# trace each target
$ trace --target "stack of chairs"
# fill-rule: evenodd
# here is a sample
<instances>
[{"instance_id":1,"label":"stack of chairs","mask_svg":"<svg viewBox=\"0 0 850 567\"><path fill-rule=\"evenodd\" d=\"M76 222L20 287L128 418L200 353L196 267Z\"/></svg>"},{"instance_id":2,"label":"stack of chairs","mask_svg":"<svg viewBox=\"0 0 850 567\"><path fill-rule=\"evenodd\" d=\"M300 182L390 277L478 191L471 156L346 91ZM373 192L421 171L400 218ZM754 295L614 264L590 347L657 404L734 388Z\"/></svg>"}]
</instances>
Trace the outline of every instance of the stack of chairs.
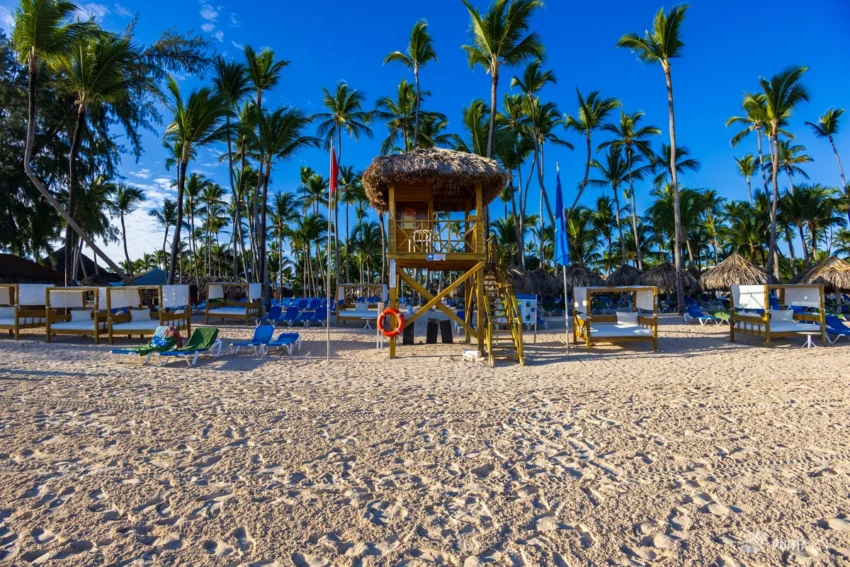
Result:
<instances>
[{"instance_id":1,"label":"stack of chairs","mask_svg":"<svg viewBox=\"0 0 850 567\"><path fill-rule=\"evenodd\" d=\"M276 326L285 323L291 326L298 323L308 327L315 323L325 327L327 323L327 298L287 298L282 301L273 301L268 316L258 319L257 324L260 325L266 323ZM331 304L331 311L335 312L335 305Z\"/></svg>"}]
</instances>

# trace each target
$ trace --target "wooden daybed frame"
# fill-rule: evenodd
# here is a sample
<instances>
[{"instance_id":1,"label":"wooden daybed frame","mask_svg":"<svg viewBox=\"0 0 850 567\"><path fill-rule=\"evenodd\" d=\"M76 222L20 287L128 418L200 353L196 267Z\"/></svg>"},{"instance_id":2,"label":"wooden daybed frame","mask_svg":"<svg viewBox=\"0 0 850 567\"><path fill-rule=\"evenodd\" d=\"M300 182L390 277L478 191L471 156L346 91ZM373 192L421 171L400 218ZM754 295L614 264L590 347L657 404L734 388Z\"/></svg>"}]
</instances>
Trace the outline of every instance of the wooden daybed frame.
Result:
<instances>
[{"instance_id":1,"label":"wooden daybed frame","mask_svg":"<svg viewBox=\"0 0 850 567\"><path fill-rule=\"evenodd\" d=\"M189 305L189 285L173 286L152 285L150 286L122 286L106 288L106 308L109 315L108 322L108 336L109 344L113 344L115 335L122 336L126 334L128 338L137 335L141 338L154 335L157 326L172 326L185 331L187 338L191 333L191 309ZM113 309L132 308L143 309L149 307L144 303L143 296L146 292L155 292L157 312L151 314L150 325L131 326L133 316L129 313L113 313ZM129 290L137 292L134 299L128 300L119 296L126 295Z\"/></svg>"},{"instance_id":2,"label":"wooden daybed frame","mask_svg":"<svg viewBox=\"0 0 850 567\"><path fill-rule=\"evenodd\" d=\"M730 313L730 342L735 342L736 334L756 336L765 340L766 346L770 347L772 338L793 338L801 332L819 330L821 334L821 344L826 345L826 333L824 299L824 286L811 284L776 284L774 285L732 286L730 293L731 300ZM796 330L771 330L772 319L769 296L772 291L778 291L780 305L787 305L786 298L797 302L790 305L818 308L818 313L793 313L794 322L806 322L819 325L819 329L801 327ZM750 311L759 309L762 313ZM774 321L774 329L778 326Z\"/></svg>"},{"instance_id":3,"label":"wooden daybed frame","mask_svg":"<svg viewBox=\"0 0 850 567\"><path fill-rule=\"evenodd\" d=\"M651 342L655 352L658 348L658 338L657 287L643 286L635 287L574 287L574 295L575 305L573 317L574 324L573 331L573 343L577 344L579 340L583 340L588 351L592 343ZM616 314L604 315L591 315L592 295L622 294L630 292L633 296L633 309L637 309L637 327L644 328L651 332L637 335L625 327L617 325L607 325L603 335L594 335L594 323L617 323L618 319ZM639 310L652 311L651 316L642 314Z\"/></svg>"},{"instance_id":4,"label":"wooden daybed frame","mask_svg":"<svg viewBox=\"0 0 850 567\"><path fill-rule=\"evenodd\" d=\"M0 315L0 329L8 330L9 334L14 336L14 340L19 340L21 329L46 328L46 308L42 299L46 289L54 284L0 284L0 311L10 311L11 317L5 317L6 313ZM25 293L26 298L22 304L21 288L31 288L36 293ZM35 300L36 295L39 299Z\"/></svg>"},{"instance_id":5,"label":"wooden daybed frame","mask_svg":"<svg viewBox=\"0 0 850 567\"><path fill-rule=\"evenodd\" d=\"M64 335L93 336L95 344L100 344L100 336L108 334L108 312L105 307L106 288L90 287L53 287L47 289L45 293L46 321L46 342L51 343L51 335ZM71 321L71 312L75 306L85 308L87 304L86 297L88 293L93 293L91 328L86 325L68 325ZM58 301L58 297L51 300L51 295L55 293L66 296L62 301ZM75 297L76 292L80 294L79 300L69 300L67 296Z\"/></svg>"},{"instance_id":6,"label":"wooden daybed frame","mask_svg":"<svg viewBox=\"0 0 850 567\"><path fill-rule=\"evenodd\" d=\"M250 326L250 319L259 319L262 315L262 306L260 297L251 297L252 290L261 289L261 284L237 283L219 283L207 283L206 293L205 324L209 324L210 318L227 319L235 319L244 322L245 326ZM246 301L235 301L226 299L225 288L240 287L245 288ZM211 297L211 291L212 287L221 287L221 296ZM240 311L223 312L215 310L222 309L235 309L244 308L244 312Z\"/></svg>"}]
</instances>

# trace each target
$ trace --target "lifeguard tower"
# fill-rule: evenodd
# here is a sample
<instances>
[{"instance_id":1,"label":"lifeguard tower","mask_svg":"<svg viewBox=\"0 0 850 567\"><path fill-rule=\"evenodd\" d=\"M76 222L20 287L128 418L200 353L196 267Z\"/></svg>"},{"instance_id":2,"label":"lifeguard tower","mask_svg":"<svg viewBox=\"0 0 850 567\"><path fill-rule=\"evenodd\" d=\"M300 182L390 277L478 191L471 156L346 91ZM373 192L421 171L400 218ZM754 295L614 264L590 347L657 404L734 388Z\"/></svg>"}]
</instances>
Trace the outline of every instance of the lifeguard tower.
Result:
<instances>
[{"instance_id":1,"label":"lifeguard tower","mask_svg":"<svg viewBox=\"0 0 850 567\"><path fill-rule=\"evenodd\" d=\"M486 234L485 208L505 189L507 175L494 161L473 154L433 148L417 150L403 154L377 157L363 175L363 183L371 205L378 211L388 213L388 247L390 308L398 308L399 290L402 282L421 295L427 303L407 319L407 324L428 313L432 307L438 308L465 331L466 343L476 340L479 354L488 356L491 365L497 357L513 358L523 364L521 319L513 291L496 247ZM436 295L425 289L410 272L418 269L457 272L462 274ZM442 301L464 285L465 309L463 320ZM390 358L396 357L396 337L390 339Z\"/></svg>"}]
</instances>

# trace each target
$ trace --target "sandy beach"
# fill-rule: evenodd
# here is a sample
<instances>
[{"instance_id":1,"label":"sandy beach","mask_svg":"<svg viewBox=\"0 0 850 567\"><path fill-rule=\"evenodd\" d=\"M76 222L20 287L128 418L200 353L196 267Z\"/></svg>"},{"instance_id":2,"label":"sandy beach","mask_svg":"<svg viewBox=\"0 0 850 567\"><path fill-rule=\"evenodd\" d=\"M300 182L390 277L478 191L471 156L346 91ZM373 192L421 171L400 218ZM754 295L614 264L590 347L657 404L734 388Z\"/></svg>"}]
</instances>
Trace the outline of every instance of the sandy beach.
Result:
<instances>
[{"instance_id":1,"label":"sandy beach","mask_svg":"<svg viewBox=\"0 0 850 567\"><path fill-rule=\"evenodd\" d=\"M646 344L577 349L564 358L562 319L540 333L535 344L526 334L528 366L501 363L497 368L462 360L460 344L403 347L397 361L375 351L375 331L332 328L333 360L325 363L324 329L302 330L303 350L260 358L249 354L202 359L194 369L175 361L165 367L111 356L108 346L77 338L59 338L49 345L34 331L18 342L0 338L0 563L12 565L409 565L715 565L842 564L850 558L849 345L803 350L801 337L769 349L752 338L730 345L727 327L685 325L677 315L661 316L659 353ZM251 336L248 327L221 326L225 342Z\"/></svg>"}]
</instances>

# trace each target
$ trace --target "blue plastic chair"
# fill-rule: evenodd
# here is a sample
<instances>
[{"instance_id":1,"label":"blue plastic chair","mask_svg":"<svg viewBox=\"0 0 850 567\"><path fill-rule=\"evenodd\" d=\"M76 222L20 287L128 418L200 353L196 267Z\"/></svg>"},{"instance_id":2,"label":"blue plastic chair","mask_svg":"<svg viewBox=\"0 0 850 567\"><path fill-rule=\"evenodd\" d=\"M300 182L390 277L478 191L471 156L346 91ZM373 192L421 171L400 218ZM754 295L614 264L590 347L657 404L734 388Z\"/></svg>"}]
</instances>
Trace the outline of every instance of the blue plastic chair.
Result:
<instances>
[{"instance_id":1,"label":"blue plastic chair","mask_svg":"<svg viewBox=\"0 0 850 567\"><path fill-rule=\"evenodd\" d=\"M307 299L300 299L298 302L297 307L299 311L307 309L309 302Z\"/></svg>"},{"instance_id":2,"label":"blue plastic chair","mask_svg":"<svg viewBox=\"0 0 850 567\"><path fill-rule=\"evenodd\" d=\"M835 315L826 315L825 319L827 339L830 344L834 344L842 337L848 338L850 342L850 327L844 324L844 322ZM835 335L834 339L830 339L830 335Z\"/></svg>"},{"instance_id":3,"label":"blue plastic chair","mask_svg":"<svg viewBox=\"0 0 850 567\"><path fill-rule=\"evenodd\" d=\"M687 305L686 312L687 318L697 320L701 325L705 325L706 323L711 322L718 326L723 320L713 315L705 315L696 304Z\"/></svg>"},{"instance_id":4,"label":"blue plastic chair","mask_svg":"<svg viewBox=\"0 0 850 567\"><path fill-rule=\"evenodd\" d=\"M282 309L280 305L272 305L267 316L258 319L257 324L258 325L265 323L269 323L275 326L281 320L282 316Z\"/></svg>"},{"instance_id":5,"label":"blue plastic chair","mask_svg":"<svg viewBox=\"0 0 850 567\"><path fill-rule=\"evenodd\" d=\"M291 327L296 320L299 314L299 309L295 306L290 306L286 311L283 317L278 322L285 322Z\"/></svg>"},{"instance_id":6,"label":"blue plastic chair","mask_svg":"<svg viewBox=\"0 0 850 567\"><path fill-rule=\"evenodd\" d=\"M304 321L305 327L309 327L313 323L318 323L323 327L327 322L327 308L320 308L314 312L312 317Z\"/></svg>"},{"instance_id":7,"label":"blue plastic chair","mask_svg":"<svg viewBox=\"0 0 850 567\"><path fill-rule=\"evenodd\" d=\"M274 329L272 325L264 324L256 327L252 339L248 341L236 341L230 344L230 349L232 354L238 354L240 348L245 347L253 347L255 355L259 354L262 355L265 347L272 340Z\"/></svg>"},{"instance_id":8,"label":"blue plastic chair","mask_svg":"<svg viewBox=\"0 0 850 567\"><path fill-rule=\"evenodd\" d=\"M297 344L299 350L301 350L301 339L299 333L281 333L278 338L268 343L265 348L267 354L269 348L286 348L290 356L292 353L292 347Z\"/></svg>"}]
</instances>

